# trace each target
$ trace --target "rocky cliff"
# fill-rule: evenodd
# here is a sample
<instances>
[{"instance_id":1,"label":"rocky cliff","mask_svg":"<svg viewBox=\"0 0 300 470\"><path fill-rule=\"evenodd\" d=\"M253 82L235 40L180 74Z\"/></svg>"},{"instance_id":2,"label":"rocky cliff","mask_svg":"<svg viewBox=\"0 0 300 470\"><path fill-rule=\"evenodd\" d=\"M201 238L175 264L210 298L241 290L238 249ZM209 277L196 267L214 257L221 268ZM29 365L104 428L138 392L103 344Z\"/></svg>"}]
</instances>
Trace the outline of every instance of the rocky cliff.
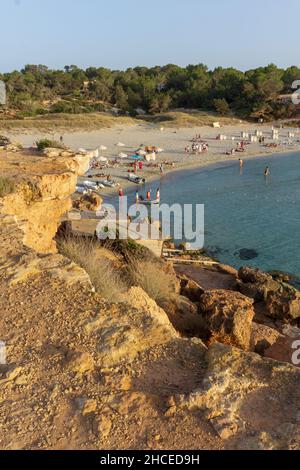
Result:
<instances>
[{"instance_id":1,"label":"rocky cliff","mask_svg":"<svg viewBox=\"0 0 300 470\"><path fill-rule=\"evenodd\" d=\"M14 191L3 198L0 203L0 214L6 214L15 215L18 222L23 224L24 236L24 244L41 253L56 252L55 244L53 240L60 222L62 215L71 209L71 196L75 190L78 175L82 169L75 158L50 157L22 150L13 153L5 152L0 152L0 173L14 182L15 187Z\"/></svg>"},{"instance_id":2,"label":"rocky cliff","mask_svg":"<svg viewBox=\"0 0 300 470\"><path fill-rule=\"evenodd\" d=\"M246 449L299 449L299 369L290 364L277 361L274 352L266 359L267 351L285 336L298 338L298 329L293 326L289 331L283 322L295 317L297 309L297 294L285 286L280 286L259 272L247 271L231 274L230 289L207 289L185 278L176 284L176 301L170 299L163 309L138 286L131 287L117 303L109 302L95 292L87 272L68 259L57 253L53 239L62 215L70 206L70 197L76 185L76 171L70 167L70 157L39 156L24 152L0 156L1 174L15 182L14 191L0 199L0 340L5 342L7 363L0 365L0 449ZM279 309L280 299L285 299L284 308Z\"/></svg>"}]
</instances>

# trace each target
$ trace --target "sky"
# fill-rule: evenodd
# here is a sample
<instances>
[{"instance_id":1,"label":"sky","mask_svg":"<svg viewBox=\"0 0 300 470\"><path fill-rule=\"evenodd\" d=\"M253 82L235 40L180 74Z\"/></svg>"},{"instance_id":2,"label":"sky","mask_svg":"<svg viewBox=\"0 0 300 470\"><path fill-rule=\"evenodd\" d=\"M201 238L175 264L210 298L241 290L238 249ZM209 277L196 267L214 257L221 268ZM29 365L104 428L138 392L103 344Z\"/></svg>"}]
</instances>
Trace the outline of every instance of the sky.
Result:
<instances>
[{"instance_id":1,"label":"sky","mask_svg":"<svg viewBox=\"0 0 300 470\"><path fill-rule=\"evenodd\" d=\"M0 0L0 39L1 43L0 56L0 73L22 68L26 64L44 64L51 68L62 68L66 65L74 64L80 67L101 66L117 70L125 69L129 67L164 65L171 63L182 65L204 63L211 68L218 66L232 67L245 70L274 63L279 66L300 65L300 58L298 54L300 6L300 0L125 0Z\"/></svg>"}]
</instances>

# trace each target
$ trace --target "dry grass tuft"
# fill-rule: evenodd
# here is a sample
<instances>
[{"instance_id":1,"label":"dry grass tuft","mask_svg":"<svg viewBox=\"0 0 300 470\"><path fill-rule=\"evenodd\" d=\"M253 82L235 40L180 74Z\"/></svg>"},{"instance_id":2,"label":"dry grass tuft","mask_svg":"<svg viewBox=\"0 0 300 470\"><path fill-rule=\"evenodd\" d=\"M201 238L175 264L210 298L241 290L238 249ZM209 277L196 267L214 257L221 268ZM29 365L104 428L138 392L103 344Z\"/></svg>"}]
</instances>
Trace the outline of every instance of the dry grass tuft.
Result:
<instances>
[{"instance_id":1,"label":"dry grass tuft","mask_svg":"<svg viewBox=\"0 0 300 470\"><path fill-rule=\"evenodd\" d=\"M131 262L129 268L130 276L134 284L139 286L154 300L160 305L163 305L164 303L174 299L176 295L175 293L175 289L176 280L172 274L164 271L160 263L156 263L152 261L146 261L136 260Z\"/></svg>"},{"instance_id":2,"label":"dry grass tuft","mask_svg":"<svg viewBox=\"0 0 300 470\"><path fill-rule=\"evenodd\" d=\"M0 177L0 197L3 197L14 192L15 190L15 186L14 182L10 179L5 177Z\"/></svg>"},{"instance_id":3,"label":"dry grass tuft","mask_svg":"<svg viewBox=\"0 0 300 470\"><path fill-rule=\"evenodd\" d=\"M81 114L66 114L62 113L56 114L49 114L44 116L40 116L21 119L16 119L0 118L0 130L12 131L13 130L20 130L29 131L36 130L40 132L50 133L57 132L71 132L83 130L97 130L103 128L109 128L115 125L132 124L136 123L135 119L125 116L118 117L106 113L102 113Z\"/></svg>"},{"instance_id":4,"label":"dry grass tuft","mask_svg":"<svg viewBox=\"0 0 300 470\"><path fill-rule=\"evenodd\" d=\"M128 287L126 281L122 279L120 274L112 261L103 255L103 257L99 256L99 244L92 240L80 238L65 237L57 241L59 252L81 267L89 274L92 283L95 288L96 292L103 296L106 300L113 302L118 302L122 300L122 295L127 291Z\"/></svg>"}]
</instances>

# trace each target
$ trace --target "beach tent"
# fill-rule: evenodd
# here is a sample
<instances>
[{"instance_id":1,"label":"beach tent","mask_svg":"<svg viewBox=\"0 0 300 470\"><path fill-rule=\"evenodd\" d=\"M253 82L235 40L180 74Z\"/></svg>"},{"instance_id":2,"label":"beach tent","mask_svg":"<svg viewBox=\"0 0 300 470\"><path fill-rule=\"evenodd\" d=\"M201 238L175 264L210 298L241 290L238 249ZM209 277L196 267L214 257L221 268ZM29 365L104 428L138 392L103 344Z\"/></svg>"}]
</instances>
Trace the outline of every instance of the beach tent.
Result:
<instances>
[{"instance_id":1,"label":"beach tent","mask_svg":"<svg viewBox=\"0 0 300 470\"><path fill-rule=\"evenodd\" d=\"M214 122L213 125L214 128L220 128L221 127L219 122Z\"/></svg>"},{"instance_id":2,"label":"beach tent","mask_svg":"<svg viewBox=\"0 0 300 470\"><path fill-rule=\"evenodd\" d=\"M103 145L102 144L99 148L100 151L106 151L107 149L107 147Z\"/></svg>"},{"instance_id":3,"label":"beach tent","mask_svg":"<svg viewBox=\"0 0 300 470\"><path fill-rule=\"evenodd\" d=\"M118 147L125 147L125 144L120 142L115 145Z\"/></svg>"}]
</instances>

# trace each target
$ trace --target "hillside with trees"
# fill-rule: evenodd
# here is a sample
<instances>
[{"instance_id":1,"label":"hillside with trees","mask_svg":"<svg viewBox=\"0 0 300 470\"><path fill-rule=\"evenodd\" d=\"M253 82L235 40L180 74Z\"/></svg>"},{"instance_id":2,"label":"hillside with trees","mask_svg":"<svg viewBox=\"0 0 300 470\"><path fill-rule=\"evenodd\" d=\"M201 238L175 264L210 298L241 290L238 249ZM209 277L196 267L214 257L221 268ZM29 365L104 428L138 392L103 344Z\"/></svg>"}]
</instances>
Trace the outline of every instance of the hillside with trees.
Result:
<instances>
[{"instance_id":1,"label":"hillside with trees","mask_svg":"<svg viewBox=\"0 0 300 470\"><path fill-rule=\"evenodd\" d=\"M56 113L74 114L91 113L117 108L121 113L133 116L142 111L148 114L162 113L179 108L214 111L223 116L233 115L248 119L264 118L266 120L295 117L297 110L290 100L283 97L292 93L292 83L300 78L300 69L294 66L285 70L273 65L243 72L232 68L219 67L213 70L202 64L190 65L185 68L170 64L165 66L129 68L125 71L113 71L106 68L91 67L83 70L74 65L67 66L62 70L52 70L43 65L27 65L20 71L14 71L10 73L0 74L0 79L6 83L7 95L7 105L1 107L2 114L20 118Z\"/></svg>"}]
</instances>

